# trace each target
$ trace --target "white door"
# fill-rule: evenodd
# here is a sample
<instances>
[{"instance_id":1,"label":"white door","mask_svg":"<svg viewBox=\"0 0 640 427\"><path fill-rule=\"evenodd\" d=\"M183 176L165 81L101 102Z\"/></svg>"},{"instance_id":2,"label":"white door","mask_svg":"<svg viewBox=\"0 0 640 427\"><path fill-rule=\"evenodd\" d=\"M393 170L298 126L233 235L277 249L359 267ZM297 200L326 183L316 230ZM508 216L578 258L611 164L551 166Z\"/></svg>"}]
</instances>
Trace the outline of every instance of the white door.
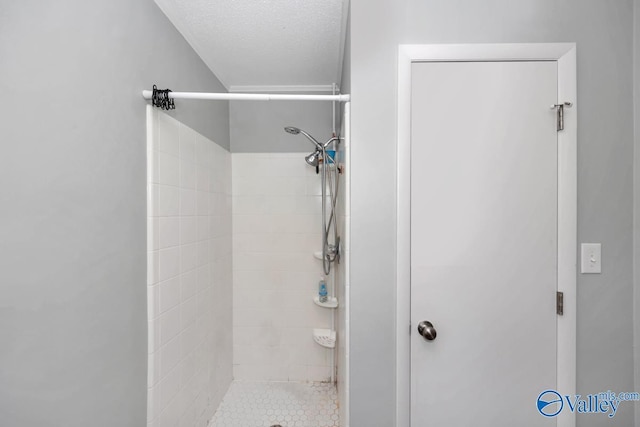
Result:
<instances>
[{"instance_id":1,"label":"white door","mask_svg":"<svg viewBox=\"0 0 640 427\"><path fill-rule=\"evenodd\" d=\"M536 399L542 391L556 388L556 324L558 189L558 166L556 116L549 106L557 102L557 63L553 61L515 61L511 62L429 62L412 64L411 124L411 427L449 427L546 426L555 425L555 419L542 417L536 408ZM418 333L418 325L424 321L432 322L436 338L429 341Z\"/></svg>"}]
</instances>

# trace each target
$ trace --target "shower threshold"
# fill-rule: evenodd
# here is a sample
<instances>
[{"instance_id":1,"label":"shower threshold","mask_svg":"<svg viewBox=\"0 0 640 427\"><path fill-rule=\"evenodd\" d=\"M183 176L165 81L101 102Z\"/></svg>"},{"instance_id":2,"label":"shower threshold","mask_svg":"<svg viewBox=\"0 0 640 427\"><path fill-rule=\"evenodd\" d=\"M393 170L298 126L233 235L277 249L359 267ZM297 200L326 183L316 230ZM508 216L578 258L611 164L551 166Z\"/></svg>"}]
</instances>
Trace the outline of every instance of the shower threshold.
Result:
<instances>
[{"instance_id":1,"label":"shower threshold","mask_svg":"<svg viewBox=\"0 0 640 427\"><path fill-rule=\"evenodd\" d=\"M271 427L275 426L288 427L339 427L339 420L336 388L334 384L315 382L252 382L234 381L230 387L224 398L209 424L210 427Z\"/></svg>"}]
</instances>

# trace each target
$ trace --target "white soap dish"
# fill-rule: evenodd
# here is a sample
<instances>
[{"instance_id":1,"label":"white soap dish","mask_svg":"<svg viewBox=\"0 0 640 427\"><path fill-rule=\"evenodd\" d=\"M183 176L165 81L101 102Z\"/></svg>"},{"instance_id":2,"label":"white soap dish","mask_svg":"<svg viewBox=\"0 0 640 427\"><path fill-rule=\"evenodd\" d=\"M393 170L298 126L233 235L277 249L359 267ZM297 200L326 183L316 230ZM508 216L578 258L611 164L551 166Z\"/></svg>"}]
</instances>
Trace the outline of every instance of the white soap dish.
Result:
<instances>
[{"instance_id":1,"label":"white soap dish","mask_svg":"<svg viewBox=\"0 0 640 427\"><path fill-rule=\"evenodd\" d=\"M314 258L318 259L319 260L323 260L323 253L322 251L318 251L313 253Z\"/></svg>"},{"instance_id":2,"label":"white soap dish","mask_svg":"<svg viewBox=\"0 0 640 427\"><path fill-rule=\"evenodd\" d=\"M321 307L333 309L338 307L338 302L337 298L333 297L328 297L327 301L325 302L320 302L319 297L317 294L313 299L314 303L319 306Z\"/></svg>"},{"instance_id":3,"label":"white soap dish","mask_svg":"<svg viewBox=\"0 0 640 427\"><path fill-rule=\"evenodd\" d=\"M336 340L336 333L334 330L326 329L313 329L313 335L314 341L320 345L327 348L335 348Z\"/></svg>"}]
</instances>

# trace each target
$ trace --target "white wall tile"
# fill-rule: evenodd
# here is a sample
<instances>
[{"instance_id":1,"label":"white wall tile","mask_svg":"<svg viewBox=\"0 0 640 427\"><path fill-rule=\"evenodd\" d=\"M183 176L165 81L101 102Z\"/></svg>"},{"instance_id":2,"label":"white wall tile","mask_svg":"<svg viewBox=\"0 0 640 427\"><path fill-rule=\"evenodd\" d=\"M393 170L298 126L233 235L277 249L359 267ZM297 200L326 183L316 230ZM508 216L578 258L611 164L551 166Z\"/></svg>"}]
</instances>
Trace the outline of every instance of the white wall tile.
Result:
<instances>
[{"instance_id":1,"label":"white wall tile","mask_svg":"<svg viewBox=\"0 0 640 427\"><path fill-rule=\"evenodd\" d=\"M211 236L210 231L210 227L209 216L208 215L204 216L197 216L197 240L208 240Z\"/></svg>"},{"instance_id":2,"label":"white wall tile","mask_svg":"<svg viewBox=\"0 0 640 427\"><path fill-rule=\"evenodd\" d=\"M285 344L283 334L288 329L284 329L273 326L267 326L263 327L257 326L252 326L250 327L236 327L234 334L234 345L243 346L276 347L283 347Z\"/></svg>"},{"instance_id":3,"label":"white wall tile","mask_svg":"<svg viewBox=\"0 0 640 427\"><path fill-rule=\"evenodd\" d=\"M180 363L180 383L181 389L185 388L188 382L192 379L195 372L195 356L193 351L185 355L182 359Z\"/></svg>"},{"instance_id":4,"label":"white wall tile","mask_svg":"<svg viewBox=\"0 0 640 427\"><path fill-rule=\"evenodd\" d=\"M160 298L159 305L160 313L163 313L176 306L180 304L180 279L177 275L165 281L161 282L157 285L160 290Z\"/></svg>"},{"instance_id":5,"label":"white wall tile","mask_svg":"<svg viewBox=\"0 0 640 427\"><path fill-rule=\"evenodd\" d=\"M208 192L204 191L200 191L198 190L196 194L196 202L197 207L196 212L197 215L209 215L209 196Z\"/></svg>"},{"instance_id":6,"label":"white wall tile","mask_svg":"<svg viewBox=\"0 0 640 427\"><path fill-rule=\"evenodd\" d=\"M312 167L306 164L304 160L304 153L303 155L292 157L278 157L270 159L263 159L266 168L265 173L268 176L293 177L300 177L308 175L310 173L315 173L315 168Z\"/></svg>"},{"instance_id":7,"label":"white wall tile","mask_svg":"<svg viewBox=\"0 0 640 427\"><path fill-rule=\"evenodd\" d=\"M195 271L197 276L197 291L202 292L211 285L212 276L211 273L211 268L209 268L205 267L200 268Z\"/></svg>"},{"instance_id":8,"label":"white wall tile","mask_svg":"<svg viewBox=\"0 0 640 427\"><path fill-rule=\"evenodd\" d=\"M147 285L152 285L158 282L159 258L158 251L147 251Z\"/></svg>"},{"instance_id":9,"label":"white wall tile","mask_svg":"<svg viewBox=\"0 0 640 427\"><path fill-rule=\"evenodd\" d=\"M330 368L326 366L308 366L307 370L307 374L310 382L311 381L327 382L330 380L331 376Z\"/></svg>"},{"instance_id":10,"label":"white wall tile","mask_svg":"<svg viewBox=\"0 0 640 427\"><path fill-rule=\"evenodd\" d=\"M317 291L317 285L321 274L322 276L322 271L319 272L316 270L312 272L288 271L282 272L280 285L281 289L290 290L309 289L311 293L315 294ZM317 260L319 264L321 262Z\"/></svg>"},{"instance_id":11,"label":"white wall tile","mask_svg":"<svg viewBox=\"0 0 640 427\"><path fill-rule=\"evenodd\" d=\"M159 156L160 152L155 149L147 149L147 183L159 183Z\"/></svg>"},{"instance_id":12,"label":"white wall tile","mask_svg":"<svg viewBox=\"0 0 640 427\"><path fill-rule=\"evenodd\" d=\"M281 295L283 310L292 309L302 307L312 307L310 297L310 295L315 295L315 292L290 290L288 291L283 291L279 292L280 297Z\"/></svg>"},{"instance_id":13,"label":"white wall tile","mask_svg":"<svg viewBox=\"0 0 640 427\"><path fill-rule=\"evenodd\" d=\"M159 222L157 217L149 216L147 219L147 249L150 251L156 251L159 247Z\"/></svg>"},{"instance_id":14,"label":"white wall tile","mask_svg":"<svg viewBox=\"0 0 640 427\"><path fill-rule=\"evenodd\" d=\"M196 420L195 403L192 404L182 411L182 415L180 417L179 423L179 427L194 427L196 424ZM192 400L188 398L183 397L183 402L192 402ZM181 408L182 410L182 405Z\"/></svg>"},{"instance_id":15,"label":"white wall tile","mask_svg":"<svg viewBox=\"0 0 640 427\"><path fill-rule=\"evenodd\" d=\"M186 126L181 124L179 131L179 158L190 161L195 163L195 144L196 132Z\"/></svg>"},{"instance_id":16,"label":"white wall tile","mask_svg":"<svg viewBox=\"0 0 640 427\"><path fill-rule=\"evenodd\" d=\"M231 230L228 224L227 218L221 215L212 215L208 218L210 218L210 232L212 238L227 235L229 234ZM234 217L234 224L236 220Z\"/></svg>"},{"instance_id":17,"label":"white wall tile","mask_svg":"<svg viewBox=\"0 0 640 427\"><path fill-rule=\"evenodd\" d=\"M160 394L159 403L161 409L161 413L178 393L180 390L180 369L175 369L168 373L160 382L159 386L160 390Z\"/></svg>"},{"instance_id":18,"label":"white wall tile","mask_svg":"<svg viewBox=\"0 0 640 427\"><path fill-rule=\"evenodd\" d=\"M150 217L154 216L158 216L159 204L159 185L151 182L147 182L147 216Z\"/></svg>"},{"instance_id":19,"label":"white wall tile","mask_svg":"<svg viewBox=\"0 0 640 427\"><path fill-rule=\"evenodd\" d=\"M180 307L181 313L181 328L185 328L192 324L196 320L197 308L197 304L198 298L194 296L186 300L182 303ZM210 310L209 305L206 310Z\"/></svg>"},{"instance_id":20,"label":"white wall tile","mask_svg":"<svg viewBox=\"0 0 640 427\"><path fill-rule=\"evenodd\" d=\"M148 320L148 354L150 355L158 351L160 344L160 322L158 318ZM151 380L153 381L157 381L158 377L152 377Z\"/></svg>"},{"instance_id":21,"label":"white wall tile","mask_svg":"<svg viewBox=\"0 0 640 427\"><path fill-rule=\"evenodd\" d=\"M205 138L198 134L196 135L195 148L196 162L200 165L205 167L209 167L211 162L210 158L212 154L209 141Z\"/></svg>"},{"instance_id":22,"label":"white wall tile","mask_svg":"<svg viewBox=\"0 0 640 427\"><path fill-rule=\"evenodd\" d=\"M160 315L160 328L161 350L167 343L175 338L179 333L181 329L180 326L180 307L176 307Z\"/></svg>"},{"instance_id":23,"label":"white wall tile","mask_svg":"<svg viewBox=\"0 0 640 427\"><path fill-rule=\"evenodd\" d=\"M199 393L196 398L195 404L195 408L196 416L198 416L198 414L204 414L207 404L207 395L204 393Z\"/></svg>"},{"instance_id":24,"label":"white wall tile","mask_svg":"<svg viewBox=\"0 0 640 427\"><path fill-rule=\"evenodd\" d=\"M157 149L175 156L178 156L178 145L179 123L171 117L165 114L158 114L157 118L158 120L157 137L158 145Z\"/></svg>"},{"instance_id":25,"label":"white wall tile","mask_svg":"<svg viewBox=\"0 0 640 427\"><path fill-rule=\"evenodd\" d=\"M313 257L313 252L321 250L321 194L320 178L313 169L308 167L300 153L266 154L243 154L232 154L233 194L232 198L233 214L233 307L234 377L241 380L293 380L300 381L324 378L330 371L331 361L328 350L317 345L312 338L312 329L330 327L332 311L314 305L312 298L317 292L317 283L322 274L321 262ZM212 237L224 229L220 223L211 222Z\"/></svg>"},{"instance_id":26,"label":"white wall tile","mask_svg":"<svg viewBox=\"0 0 640 427\"><path fill-rule=\"evenodd\" d=\"M158 183L166 185L179 186L179 158L164 152L159 152L158 157L158 161L159 165L157 169L158 169Z\"/></svg>"},{"instance_id":27,"label":"white wall tile","mask_svg":"<svg viewBox=\"0 0 640 427\"><path fill-rule=\"evenodd\" d=\"M198 221L196 216L188 216L186 217L180 217L180 244L182 245L194 243L198 240L198 234L197 225Z\"/></svg>"},{"instance_id":28,"label":"white wall tile","mask_svg":"<svg viewBox=\"0 0 640 427\"><path fill-rule=\"evenodd\" d=\"M158 244L159 248L163 249L179 245L179 230L180 232L179 223L179 217L157 217L158 229L159 236L158 239Z\"/></svg>"},{"instance_id":29,"label":"white wall tile","mask_svg":"<svg viewBox=\"0 0 640 427\"><path fill-rule=\"evenodd\" d=\"M197 209L197 205L196 192L197 191L185 188L181 188L179 192L179 214L182 216L189 216L196 215Z\"/></svg>"},{"instance_id":30,"label":"white wall tile","mask_svg":"<svg viewBox=\"0 0 640 427\"><path fill-rule=\"evenodd\" d=\"M162 249L158 251L158 281L164 281L178 275L180 271L180 251L178 247L170 247L172 248Z\"/></svg>"},{"instance_id":31,"label":"white wall tile","mask_svg":"<svg viewBox=\"0 0 640 427\"><path fill-rule=\"evenodd\" d=\"M159 383L154 386L148 388L147 409L147 421L150 423L146 425L148 426L155 425L155 421L157 420L159 413L159 407L160 405L159 400L160 392L159 387Z\"/></svg>"},{"instance_id":32,"label":"white wall tile","mask_svg":"<svg viewBox=\"0 0 640 427\"><path fill-rule=\"evenodd\" d=\"M164 378L177 366L180 361L180 342L179 338L174 338L165 344L161 347L159 352L160 356L160 379Z\"/></svg>"},{"instance_id":33,"label":"white wall tile","mask_svg":"<svg viewBox=\"0 0 640 427\"><path fill-rule=\"evenodd\" d=\"M185 301L195 295L197 291L197 277L196 270L191 270L191 271L184 273L180 276L180 291L181 301Z\"/></svg>"},{"instance_id":34,"label":"white wall tile","mask_svg":"<svg viewBox=\"0 0 640 427\"><path fill-rule=\"evenodd\" d=\"M195 363L195 352L197 348L199 343L201 342L198 327L196 323L191 323L183 332L180 336L181 357L184 361L189 355L194 355L194 359L189 363ZM209 357L212 357L212 353L209 352Z\"/></svg>"},{"instance_id":35,"label":"white wall tile","mask_svg":"<svg viewBox=\"0 0 640 427\"><path fill-rule=\"evenodd\" d=\"M184 273L189 271L195 268L197 264L197 244L186 244L180 246L180 272Z\"/></svg>"},{"instance_id":36,"label":"white wall tile","mask_svg":"<svg viewBox=\"0 0 640 427\"><path fill-rule=\"evenodd\" d=\"M192 189L196 189L197 180L196 173L197 167L195 162L181 158L180 161L180 182L179 184L181 188Z\"/></svg>"},{"instance_id":37,"label":"white wall tile","mask_svg":"<svg viewBox=\"0 0 640 427\"><path fill-rule=\"evenodd\" d=\"M157 211L157 216L175 216L179 214L179 206L178 204L180 192L178 187L165 185L159 185L156 187L158 192Z\"/></svg>"},{"instance_id":38,"label":"white wall tile","mask_svg":"<svg viewBox=\"0 0 640 427\"><path fill-rule=\"evenodd\" d=\"M179 411L179 398L174 395L173 400L169 400L165 405L159 417L159 427L174 427L178 425L180 416ZM171 382L166 384L166 388L163 388L163 384L161 382L161 403L163 403L163 393L166 389L167 393L169 386L175 387L175 383Z\"/></svg>"},{"instance_id":39,"label":"white wall tile","mask_svg":"<svg viewBox=\"0 0 640 427\"><path fill-rule=\"evenodd\" d=\"M197 185L196 187L198 191L202 191L207 192L209 191L209 177L210 173L208 168L200 164L201 165L197 165Z\"/></svg>"},{"instance_id":40,"label":"white wall tile","mask_svg":"<svg viewBox=\"0 0 640 427\"><path fill-rule=\"evenodd\" d=\"M148 277L149 355L148 426L159 427L193 426L208 421L232 379L231 307L232 303L231 258L231 203L229 192L223 193L231 184L231 154L164 113L153 110L157 128L148 150ZM212 226L215 222L216 237L212 240Z\"/></svg>"},{"instance_id":41,"label":"white wall tile","mask_svg":"<svg viewBox=\"0 0 640 427\"><path fill-rule=\"evenodd\" d=\"M196 263L196 267L201 267L208 264L212 258L214 257L210 256L210 251L211 241L203 240L196 242L196 256L197 258Z\"/></svg>"}]
</instances>

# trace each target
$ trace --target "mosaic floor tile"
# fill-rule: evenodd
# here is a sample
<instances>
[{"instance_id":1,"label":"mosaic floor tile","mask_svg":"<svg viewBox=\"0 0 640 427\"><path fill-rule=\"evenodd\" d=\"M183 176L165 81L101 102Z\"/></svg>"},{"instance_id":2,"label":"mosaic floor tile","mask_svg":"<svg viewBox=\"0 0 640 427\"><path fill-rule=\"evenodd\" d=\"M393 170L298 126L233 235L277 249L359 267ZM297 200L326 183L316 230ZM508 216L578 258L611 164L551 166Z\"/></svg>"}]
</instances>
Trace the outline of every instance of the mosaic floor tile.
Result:
<instances>
[{"instance_id":1,"label":"mosaic floor tile","mask_svg":"<svg viewBox=\"0 0 640 427\"><path fill-rule=\"evenodd\" d=\"M233 382L210 423L209 427L270 427L278 425L282 427L339 427L339 420L336 389L334 384L326 383L266 382Z\"/></svg>"}]
</instances>

